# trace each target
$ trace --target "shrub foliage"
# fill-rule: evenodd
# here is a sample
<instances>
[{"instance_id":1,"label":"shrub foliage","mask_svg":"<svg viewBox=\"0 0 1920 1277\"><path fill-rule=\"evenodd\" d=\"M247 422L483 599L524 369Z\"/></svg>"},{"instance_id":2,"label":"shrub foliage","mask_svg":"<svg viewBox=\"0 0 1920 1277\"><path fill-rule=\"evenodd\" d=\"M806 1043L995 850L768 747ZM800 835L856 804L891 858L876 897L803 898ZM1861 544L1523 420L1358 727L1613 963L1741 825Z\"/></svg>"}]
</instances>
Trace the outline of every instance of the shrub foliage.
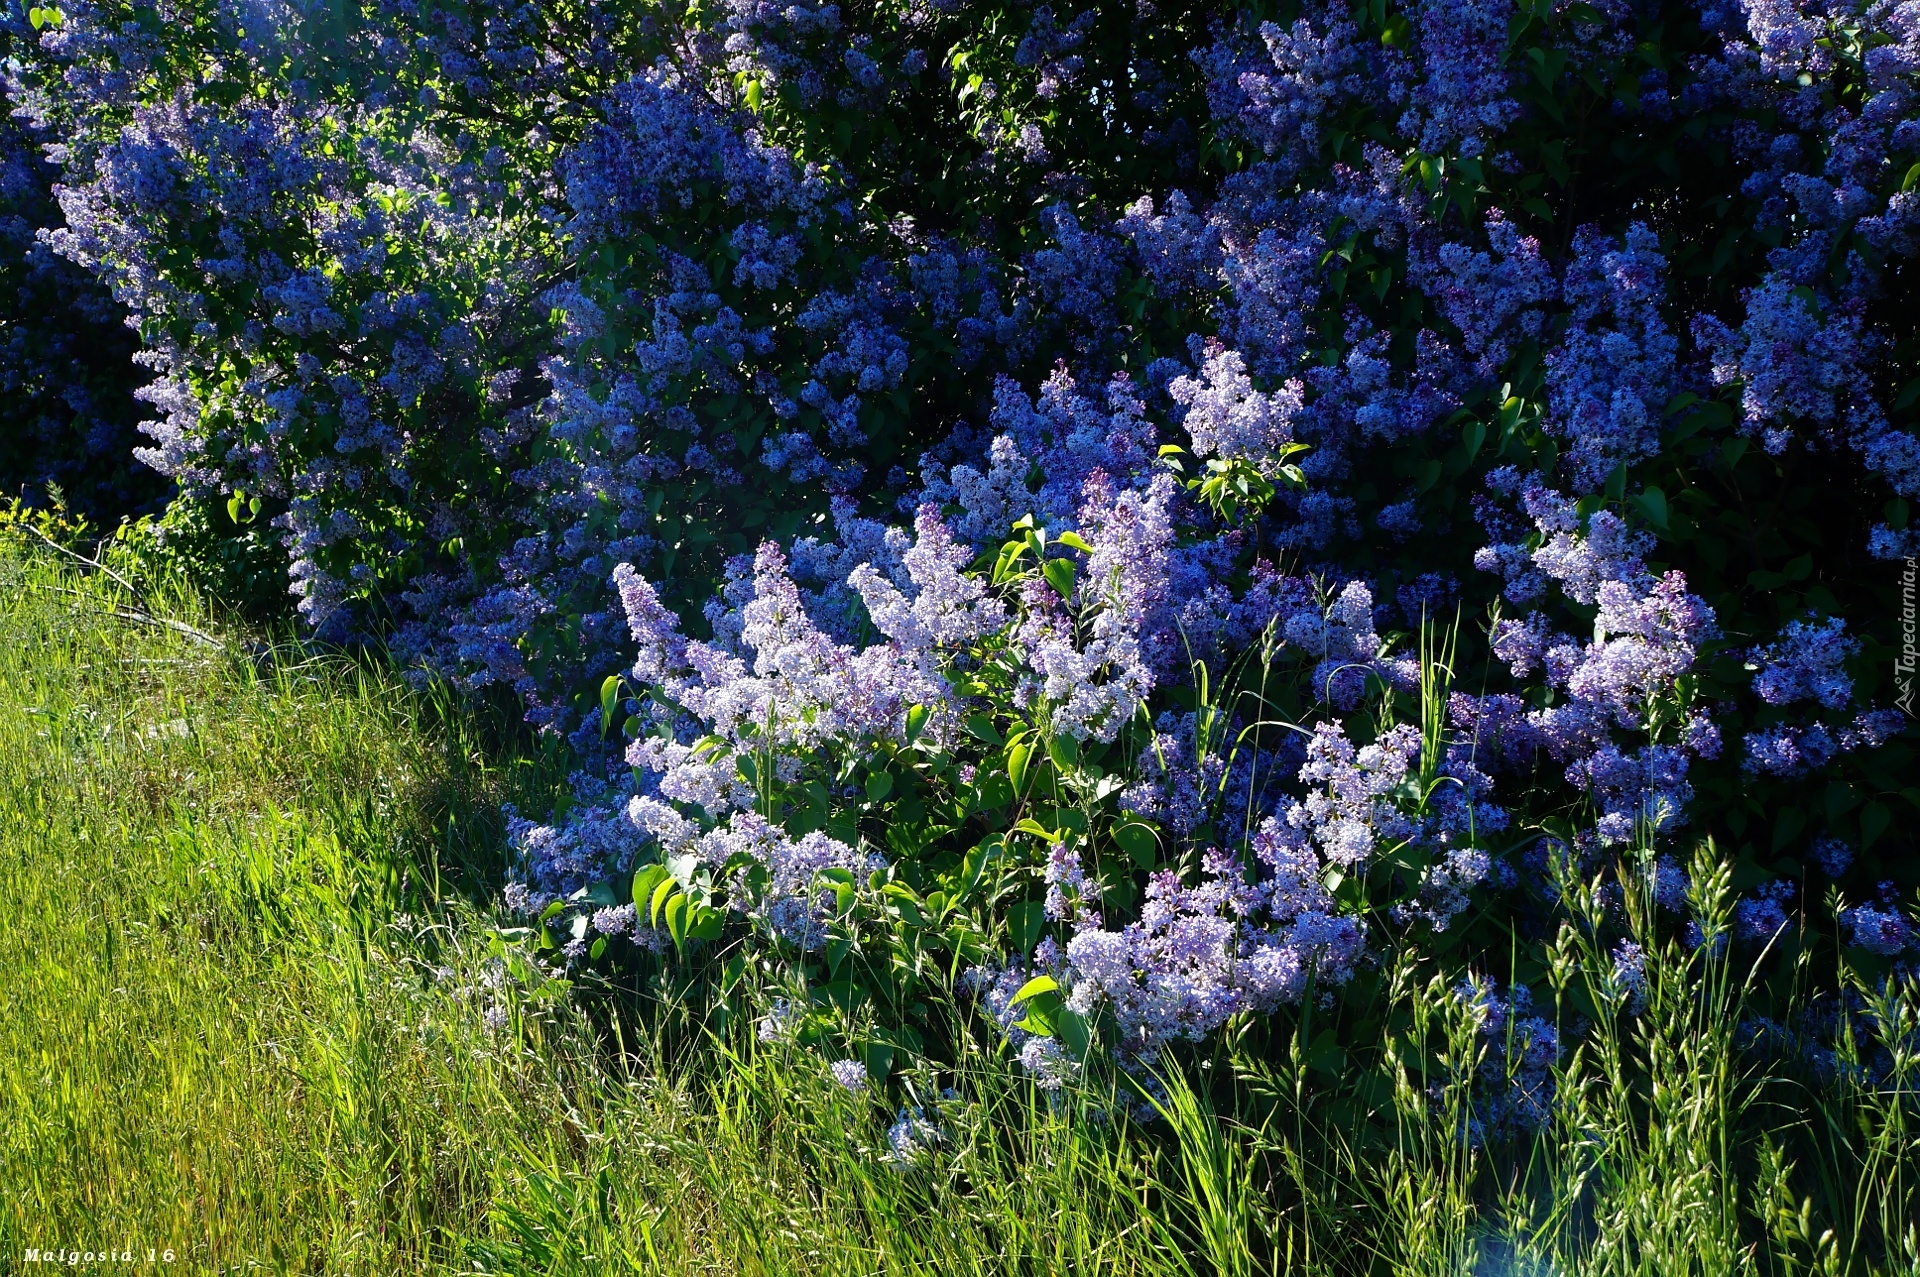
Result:
<instances>
[{"instance_id":1,"label":"shrub foliage","mask_svg":"<svg viewBox=\"0 0 1920 1277\"><path fill-rule=\"evenodd\" d=\"M279 535L300 612L325 636L383 633L406 662L473 687L503 686L583 757L571 807L516 826L522 868L509 897L568 958L711 969L725 985L758 963L794 986L766 1030L861 1052L869 1073L930 1051L923 987L970 980L1036 1078L1057 1087L1095 1059L1146 1079L1164 1047L1379 980L1396 952L1478 969L1459 995L1486 1023L1534 1025L1477 1123L1544 1121L1560 1038L1525 1012L1563 923L1616 952L1624 1016L1649 942L1768 951L1781 980L1842 948L1871 983L1911 970L1914 789L1907 728L1920 398L1911 279L1920 240L1920 24L1895 2L1434 0L1269 4L440 4L77 0L11 37L17 126L49 140L59 208L38 241L112 288L154 373L143 460L178 483L194 527ZM1710 838L1731 866L1731 932L1701 926L1692 848Z\"/></svg>"}]
</instances>

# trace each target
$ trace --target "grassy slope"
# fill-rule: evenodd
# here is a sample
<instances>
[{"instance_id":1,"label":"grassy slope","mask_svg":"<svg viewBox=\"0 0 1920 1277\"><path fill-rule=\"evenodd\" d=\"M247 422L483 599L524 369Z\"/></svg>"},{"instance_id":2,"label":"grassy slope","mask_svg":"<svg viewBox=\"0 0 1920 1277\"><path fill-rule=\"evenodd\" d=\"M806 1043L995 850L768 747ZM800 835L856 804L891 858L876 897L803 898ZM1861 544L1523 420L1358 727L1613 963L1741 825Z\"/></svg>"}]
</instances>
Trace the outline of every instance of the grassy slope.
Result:
<instances>
[{"instance_id":1,"label":"grassy slope","mask_svg":"<svg viewBox=\"0 0 1920 1277\"><path fill-rule=\"evenodd\" d=\"M713 1082L654 1075L615 1080L557 983L504 978L484 950L484 921L419 866L470 864L498 845L498 801L552 782L552 768L531 759L486 763L458 717L433 713L423 698L337 660L219 653L181 633L115 618L128 600L108 585L0 539L0 1002L0 1272L31 1247L176 1251L175 1271L254 1270L334 1274L444 1271L573 1272L1151 1271L1184 1268L1140 1211L1148 1171L1072 1122L1016 1118L1004 1068L982 1074L979 1129L962 1133L941 1176L902 1176L877 1164L886 1115L769 1054ZM159 610L198 625L212 624L179 596ZM512 1015L507 1030L488 1029L488 1009Z\"/></svg>"},{"instance_id":2,"label":"grassy slope","mask_svg":"<svg viewBox=\"0 0 1920 1277\"><path fill-rule=\"evenodd\" d=\"M95 1271L411 1273L1249 1273L1271 1267L1292 1272L1678 1274L1920 1272L1920 999L1876 1004L1877 1039L1821 1086L1763 1074L1733 1046L1743 1011L1735 967L1669 948L1649 958L1646 1014L1599 1023L1566 1060L1555 1121L1499 1159L1461 1147L1467 1092L1382 1057L1393 1142L1364 1148L1288 1101L1221 1124L1176 1088L1172 1133L1137 1139L1037 1100L1007 1061L984 1052L963 1062L939 1151L906 1174L885 1165L886 1109L834 1087L817 1057L737 1035L661 1062L660 1049L607 1051L564 984L493 948L488 916L449 887L447 872L485 900L501 801L547 801L564 761L481 747L470 721L377 675L291 650L257 660L123 617L128 598L0 532L0 1274L19 1269L26 1247L133 1250L137 1262ZM1475 1031L1441 981L1399 996L1471 1059ZM1612 957L1563 944L1569 979L1605 988ZM1254 1090L1314 1100L1296 1059ZM159 607L188 624L211 625L189 597ZM176 1251L170 1270L139 1263L149 1248Z\"/></svg>"},{"instance_id":3,"label":"grassy slope","mask_svg":"<svg viewBox=\"0 0 1920 1277\"><path fill-rule=\"evenodd\" d=\"M398 906L431 895L407 868L423 845L491 835L477 805L500 782L421 720L421 701L335 661L269 662L265 672L177 633L115 619L115 596L15 550L0 561L0 934L0 1248L11 1259L24 1247L171 1247L194 1266L251 1261L270 1269L391 1271L481 1223L518 1140L544 1141L567 1094L565 1054L502 1049L421 959L436 947L408 935Z\"/></svg>"}]
</instances>

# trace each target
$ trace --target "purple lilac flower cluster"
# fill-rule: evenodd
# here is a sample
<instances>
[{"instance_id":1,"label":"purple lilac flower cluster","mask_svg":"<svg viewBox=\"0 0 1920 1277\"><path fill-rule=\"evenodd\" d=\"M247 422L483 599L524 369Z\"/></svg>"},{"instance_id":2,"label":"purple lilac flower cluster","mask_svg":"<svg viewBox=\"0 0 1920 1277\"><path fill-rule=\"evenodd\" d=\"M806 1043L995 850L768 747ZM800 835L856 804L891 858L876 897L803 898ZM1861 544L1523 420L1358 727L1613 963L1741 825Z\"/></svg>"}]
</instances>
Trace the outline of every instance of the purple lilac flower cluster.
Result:
<instances>
[{"instance_id":1,"label":"purple lilac flower cluster","mask_svg":"<svg viewBox=\"0 0 1920 1277\"><path fill-rule=\"evenodd\" d=\"M1554 1070L1562 1054L1559 1031L1549 1019L1534 1013L1530 988L1515 984L1502 995L1498 980L1479 974L1455 987L1454 994L1471 1018L1484 1047L1474 1080L1474 1105L1467 1137L1476 1143L1510 1132L1538 1130L1552 1115L1555 1092ZM1625 953L1626 979L1635 971L1635 954Z\"/></svg>"},{"instance_id":2,"label":"purple lilac flower cluster","mask_svg":"<svg viewBox=\"0 0 1920 1277\"><path fill-rule=\"evenodd\" d=\"M1265 877L1250 883L1239 861L1219 851L1206 855L1202 883L1188 888L1171 869L1158 872L1150 880L1140 918L1115 931L1089 927L1076 932L1065 948L1070 977L1069 1007L1084 1016L1109 1007L1117 1025L1117 1049L1128 1061L1151 1062L1166 1042L1201 1039L1241 1011L1268 1013L1300 999L1315 982L1335 986L1349 978L1363 951L1364 929L1356 918L1336 914L1320 878L1321 863L1312 850L1288 843L1270 820L1252 842Z\"/></svg>"},{"instance_id":3,"label":"purple lilac flower cluster","mask_svg":"<svg viewBox=\"0 0 1920 1277\"><path fill-rule=\"evenodd\" d=\"M1760 0L1652 19L1638 8L1428 0L1389 12L1304 0L1284 24L1185 9L1047 4L987 23L976 5L717 4L670 24L632 8L366 3L351 24L293 5L268 29L241 10L188 4L168 41L109 0L77 0L36 36L9 27L8 95L58 175L58 207L36 241L110 287L140 337L151 464L194 500L261 498L305 617L325 635L388 624L402 659L476 687L500 686L586 757L564 820L514 822L516 908L567 902L583 933L661 943L617 885L655 860L726 898L730 923L786 954L821 955L841 910L907 884L914 839L1006 857L1044 940L995 918L996 973L1047 971L1073 1014L1111 1016L1131 1060L1348 979L1382 927L1430 938L1530 871L1526 899L1551 899L1547 858L1670 853L1683 828L1727 834L1743 767L1797 798L1903 755L1904 717L1874 703L1861 558L1912 555L1920 463L1898 284L1920 244L1920 203L1903 179L1920 155L1920 28L1893 3L1847 14ZM1879 862L1878 827L1836 798L1814 863ZM1556 1052L1514 992L1473 998L1538 1075ZM1116 869L1101 840L1123 820L1148 826L1159 860ZM1036 1080L1064 1086L1070 1065L1048 1037L1014 1043ZM1335 884L1386 876L1394 902L1361 918ZM1741 938L1773 934L1780 896L1743 903ZM1657 220L1624 212L1697 171ZM1226 672L1259 669L1257 693L1214 701ZM1537 1110L1532 1081L1505 1108ZM1569 149L1564 119L1595 131Z\"/></svg>"}]
</instances>

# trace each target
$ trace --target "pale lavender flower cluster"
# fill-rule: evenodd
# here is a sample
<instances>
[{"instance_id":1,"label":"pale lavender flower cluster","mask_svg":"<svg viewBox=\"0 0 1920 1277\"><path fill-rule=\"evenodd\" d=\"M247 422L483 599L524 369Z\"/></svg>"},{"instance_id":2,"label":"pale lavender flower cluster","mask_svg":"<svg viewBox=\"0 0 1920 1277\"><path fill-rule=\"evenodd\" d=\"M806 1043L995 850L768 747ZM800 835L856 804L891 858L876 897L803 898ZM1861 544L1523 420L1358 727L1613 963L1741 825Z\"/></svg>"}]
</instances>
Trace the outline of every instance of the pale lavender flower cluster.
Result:
<instances>
[{"instance_id":1,"label":"pale lavender flower cluster","mask_svg":"<svg viewBox=\"0 0 1920 1277\"><path fill-rule=\"evenodd\" d=\"M1560 1058L1560 1034L1551 1021L1533 1012L1531 989L1516 983L1502 996L1498 980L1478 974L1456 987L1454 993L1476 1024L1485 1049L1475 1080L1475 1104L1465 1136L1476 1144L1504 1134L1537 1130L1551 1118L1556 1091L1553 1072Z\"/></svg>"},{"instance_id":2,"label":"pale lavender flower cluster","mask_svg":"<svg viewBox=\"0 0 1920 1277\"><path fill-rule=\"evenodd\" d=\"M1283 608L1275 614L1285 638L1305 654L1318 659L1311 676L1314 695L1343 710L1353 710L1367 689L1369 673L1404 692L1418 687L1418 664L1405 656L1388 656L1375 624L1373 594L1367 584L1356 579L1322 600L1301 599L1290 609L1284 596L1275 600Z\"/></svg>"},{"instance_id":3,"label":"pale lavender flower cluster","mask_svg":"<svg viewBox=\"0 0 1920 1277\"><path fill-rule=\"evenodd\" d=\"M1735 322L1704 314L1694 320L1695 337L1711 354L1714 380L1740 387L1743 423L1775 454L1797 441L1818 449L1845 442L1902 498L1920 497L1920 438L1891 419L1874 388L1889 347L1884 332L1869 320L1870 308L1884 296L1891 265L1920 251L1914 232L1920 205L1894 174L1905 174L1920 147L1913 71L1920 65L1920 33L1901 4L1875 4L1845 15L1801 8L1783 0L1753 0L1740 6L1746 29L1730 24L1722 54L1702 65L1701 85L1759 120L1737 132L1736 152L1748 172L1741 191L1759 206L1754 228L1775 243L1764 276L1742 295L1742 313ZM1865 53L1858 101L1833 88L1840 70L1828 38L1836 18ZM1867 548L1880 558L1915 554L1915 532L1880 523L1871 532Z\"/></svg>"},{"instance_id":4,"label":"pale lavender flower cluster","mask_svg":"<svg viewBox=\"0 0 1920 1277\"><path fill-rule=\"evenodd\" d=\"M1241 720L1166 711L1156 718L1153 731L1133 761L1135 780L1119 797L1120 810L1150 819L1184 838L1211 821L1229 842L1248 835L1280 799L1280 783L1295 778L1304 756L1297 737L1291 735L1276 748L1256 748Z\"/></svg>"},{"instance_id":5,"label":"pale lavender flower cluster","mask_svg":"<svg viewBox=\"0 0 1920 1277\"><path fill-rule=\"evenodd\" d=\"M1795 886L1783 879L1761 887L1736 903L1733 915L1734 936L1738 940L1749 945L1764 945L1772 942L1790 925L1785 905L1795 894Z\"/></svg>"},{"instance_id":6,"label":"pale lavender flower cluster","mask_svg":"<svg viewBox=\"0 0 1920 1277\"><path fill-rule=\"evenodd\" d=\"M1737 332L1709 315L1695 320L1696 336L1714 354L1713 375L1719 383L1740 382L1744 419L1770 453L1784 453L1796 422L1831 428L1862 409L1847 406L1862 371L1870 342L1856 308L1838 308L1822 315L1820 302L1810 300L1792 278L1776 276L1746 296L1746 318Z\"/></svg>"},{"instance_id":7,"label":"pale lavender flower cluster","mask_svg":"<svg viewBox=\"0 0 1920 1277\"><path fill-rule=\"evenodd\" d=\"M1612 954L1613 965L1609 981L1609 990L1613 996L1623 1002L1630 1014L1637 1014L1643 1006L1647 987L1646 956L1643 947L1631 940L1622 940L1616 946Z\"/></svg>"},{"instance_id":8,"label":"pale lavender flower cluster","mask_svg":"<svg viewBox=\"0 0 1920 1277\"><path fill-rule=\"evenodd\" d=\"M1492 378L1507 363L1516 340L1540 337L1546 324L1546 306L1556 293L1552 270L1536 237L1522 235L1500 210L1488 210L1484 227L1488 248L1480 251L1467 243L1451 241L1442 245L1430 263L1416 257L1413 263L1423 289L1460 333L1465 352L1475 359L1475 373ZM1589 311L1599 310L1582 292L1580 299Z\"/></svg>"},{"instance_id":9,"label":"pale lavender flower cluster","mask_svg":"<svg viewBox=\"0 0 1920 1277\"><path fill-rule=\"evenodd\" d=\"M945 1141L945 1134L923 1107L900 1108L893 1124L888 1129L886 1135L888 1146L887 1161L893 1168L903 1170L916 1164L932 1149Z\"/></svg>"},{"instance_id":10,"label":"pale lavender flower cluster","mask_svg":"<svg viewBox=\"0 0 1920 1277\"><path fill-rule=\"evenodd\" d=\"M775 998L766 1015L757 1020L756 1037L761 1043L774 1043L790 1039L800 1018L800 1010L787 998Z\"/></svg>"},{"instance_id":11,"label":"pale lavender flower cluster","mask_svg":"<svg viewBox=\"0 0 1920 1277\"><path fill-rule=\"evenodd\" d=\"M1397 798L1422 750L1418 731L1407 724L1392 728L1371 744L1357 750L1337 722L1317 726L1299 777L1310 787L1306 800L1285 799L1271 834L1297 850L1306 850L1345 870L1363 867L1376 850L1389 850L1421 833L1419 819L1403 810Z\"/></svg>"},{"instance_id":12,"label":"pale lavender flower cluster","mask_svg":"<svg viewBox=\"0 0 1920 1277\"><path fill-rule=\"evenodd\" d=\"M1168 395L1187 410L1183 423L1195 456L1245 460L1269 470L1284 448L1293 442L1293 420L1303 409L1303 383L1292 379L1270 394L1254 390L1240 352L1218 347L1208 353L1198 378L1177 377L1166 386Z\"/></svg>"},{"instance_id":13,"label":"pale lavender flower cluster","mask_svg":"<svg viewBox=\"0 0 1920 1277\"><path fill-rule=\"evenodd\" d=\"M1492 649L1518 679L1538 675L1561 696L1557 704L1527 712L1525 730L1501 733L1522 749L1535 743L1565 765L1567 779L1590 796L1600 811L1597 832L1609 843L1625 842L1645 831L1657 834L1682 823L1693 791L1687 779L1691 757L1717 757L1720 747L1718 728L1698 712L1684 720L1677 740L1623 746L1615 732L1648 733L1696 660L1699 644L1717 633L1714 614L1675 570L1654 579L1641 558L1650 543L1605 509L1581 521L1572 502L1537 483L1524 483L1516 473L1496 471L1489 481L1497 493L1518 494L1537 529L1532 549L1522 542L1482 549L1475 562L1508 578L1510 598L1518 581L1521 600L1537 599L1549 578L1573 601L1596 606L1592 640L1584 645L1551 630L1543 611L1498 623ZM1483 505L1483 521L1497 529L1506 527L1499 512ZM1488 706L1499 719L1511 719L1511 707ZM1462 702L1459 709L1479 718L1485 713Z\"/></svg>"},{"instance_id":14,"label":"pale lavender flower cluster","mask_svg":"<svg viewBox=\"0 0 1920 1277\"><path fill-rule=\"evenodd\" d=\"M1019 1063L1043 1091L1058 1092L1077 1076L1080 1066L1055 1039L1048 1037L1030 1037L1019 1051Z\"/></svg>"},{"instance_id":15,"label":"pale lavender flower cluster","mask_svg":"<svg viewBox=\"0 0 1920 1277\"><path fill-rule=\"evenodd\" d=\"M1097 902L1097 884L1090 892L1079 852L1066 843L1057 841L1049 847L1044 876L1047 887L1043 905L1046 916L1056 922L1068 920L1082 903Z\"/></svg>"},{"instance_id":16,"label":"pale lavender flower cluster","mask_svg":"<svg viewBox=\"0 0 1920 1277\"><path fill-rule=\"evenodd\" d=\"M1914 940L1914 929L1906 917L1895 908L1878 908L1868 905L1859 905L1844 911L1841 920L1849 928L1851 944L1882 956L1892 957L1903 951Z\"/></svg>"},{"instance_id":17,"label":"pale lavender flower cluster","mask_svg":"<svg viewBox=\"0 0 1920 1277\"><path fill-rule=\"evenodd\" d=\"M1774 642L1752 649L1748 657L1749 667L1757 670L1753 679L1753 691L1768 705L1779 706L1809 699L1828 709L1843 709L1852 701L1853 685L1843 666L1861 650L1859 641L1848 636L1844 619L1830 616L1823 621L1795 620L1788 623Z\"/></svg>"},{"instance_id":18,"label":"pale lavender flower cluster","mask_svg":"<svg viewBox=\"0 0 1920 1277\"><path fill-rule=\"evenodd\" d=\"M1032 582L1026 598L1027 613L1012 635L1026 667L1019 694L1020 703L1043 706L1054 731L1082 739L1109 741L1136 712L1176 656L1175 637L1167 616L1174 485L1162 474L1144 491L1112 485L1100 471L1088 476L1079 524L1092 548L1079 569L1072 599L1058 600L1044 582Z\"/></svg>"},{"instance_id":19,"label":"pale lavender flower cluster","mask_svg":"<svg viewBox=\"0 0 1920 1277\"><path fill-rule=\"evenodd\" d=\"M1670 393L1678 346L1659 310L1665 299L1665 261L1652 230L1637 222L1628 228L1623 245L1587 229L1574 236L1574 260L1568 265L1562 288L1569 310L1569 326L1563 341L1547 358L1550 424L1569 441L1568 465L1581 490L1600 489L1616 466L1631 464L1659 451L1662 412Z\"/></svg>"},{"instance_id":20,"label":"pale lavender flower cluster","mask_svg":"<svg viewBox=\"0 0 1920 1277\"><path fill-rule=\"evenodd\" d=\"M1824 835L1813 840L1808 852L1808 857L1828 877L1836 880L1843 876L1853 863L1854 855L1852 847L1844 841L1830 835Z\"/></svg>"},{"instance_id":21,"label":"pale lavender flower cluster","mask_svg":"<svg viewBox=\"0 0 1920 1277\"><path fill-rule=\"evenodd\" d=\"M1907 719L1896 709L1862 711L1847 723L1832 725L1817 722L1809 724L1783 724L1756 730L1746 735L1744 767L1751 773L1795 777L1823 768L1839 756L1861 748L1875 749L1907 728Z\"/></svg>"},{"instance_id":22,"label":"pale lavender flower cluster","mask_svg":"<svg viewBox=\"0 0 1920 1277\"><path fill-rule=\"evenodd\" d=\"M1084 1015L1109 1006L1118 1028L1117 1049L1124 1060L1150 1062L1169 1041L1201 1039L1240 1011L1267 1013L1300 999L1314 983L1336 985L1347 981L1364 949L1364 928L1358 919L1337 914L1320 878L1322 863L1312 850L1288 839L1270 819L1252 841L1264 877L1250 884L1239 860L1218 852L1206 853L1202 883L1187 888L1171 869L1153 874L1139 919L1118 930L1083 929L1066 944L1070 1008Z\"/></svg>"},{"instance_id":23,"label":"pale lavender flower cluster","mask_svg":"<svg viewBox=\"0 0 1920 1277\"><path fill-rule=\"evenodd\" d=\"M960 507L955 529L964 539L981 546L1005 535L1015 520L1031 512L1053 531L1073 527L1094 474L1139 488L1150 481L1159 438L1132 379L1120 375L1111 380L1097 398L1084 392L1073 376L1061 368L1044 382L1037 396L1030 399L1011 378L996 380L991 424L995 434L983 458L944 466L928 456L922 467L924 501ZM1037 488L1028 481L1037 474Z\"/></svg>"}]
</instances>

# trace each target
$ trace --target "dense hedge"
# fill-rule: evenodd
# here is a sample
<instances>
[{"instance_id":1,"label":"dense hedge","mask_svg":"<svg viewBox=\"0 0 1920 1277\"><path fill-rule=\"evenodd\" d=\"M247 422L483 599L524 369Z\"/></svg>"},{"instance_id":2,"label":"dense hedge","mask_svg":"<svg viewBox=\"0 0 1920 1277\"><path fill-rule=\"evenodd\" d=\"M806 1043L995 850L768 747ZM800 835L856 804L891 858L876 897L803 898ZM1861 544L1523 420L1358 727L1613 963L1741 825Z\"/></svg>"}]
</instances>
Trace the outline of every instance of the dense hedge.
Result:
<instances>
[{"instance_id":1,"label":"dense hedge","mask_svg":"<svg viewBox=\"0 0 1920 1277\"><path fill-rule=\"evenodd\" d=\"M1711 836L1746 894L1731 944L1846 950L1881 974L1912 959L1914 781L1896 668L1920 457L1912 260L1920 242L1920 12L1913 4L1482 1L1271 5L715 4L260 4L74 3L19 49L9 92L62 171L50 246L109 285L137 324L155 417L143 458L233 525L280 530L301 611L326 636L384 631L405 660L476 685L506 684L586 758L574 809L519 831L525 871L511 895L580 958L735 941L906 1033L927 972L974 967L1004 1019L1077 1056L1103 1035L1125 1061L1372 973L1392 947L1489 964L1522 988L1538 977L1570 883L1644 886L1677 943L1728 943L1690 928L1683 864ZM1022 1039L1044 1075L1067 1057Z\"/></svg>"}]
</instances>

